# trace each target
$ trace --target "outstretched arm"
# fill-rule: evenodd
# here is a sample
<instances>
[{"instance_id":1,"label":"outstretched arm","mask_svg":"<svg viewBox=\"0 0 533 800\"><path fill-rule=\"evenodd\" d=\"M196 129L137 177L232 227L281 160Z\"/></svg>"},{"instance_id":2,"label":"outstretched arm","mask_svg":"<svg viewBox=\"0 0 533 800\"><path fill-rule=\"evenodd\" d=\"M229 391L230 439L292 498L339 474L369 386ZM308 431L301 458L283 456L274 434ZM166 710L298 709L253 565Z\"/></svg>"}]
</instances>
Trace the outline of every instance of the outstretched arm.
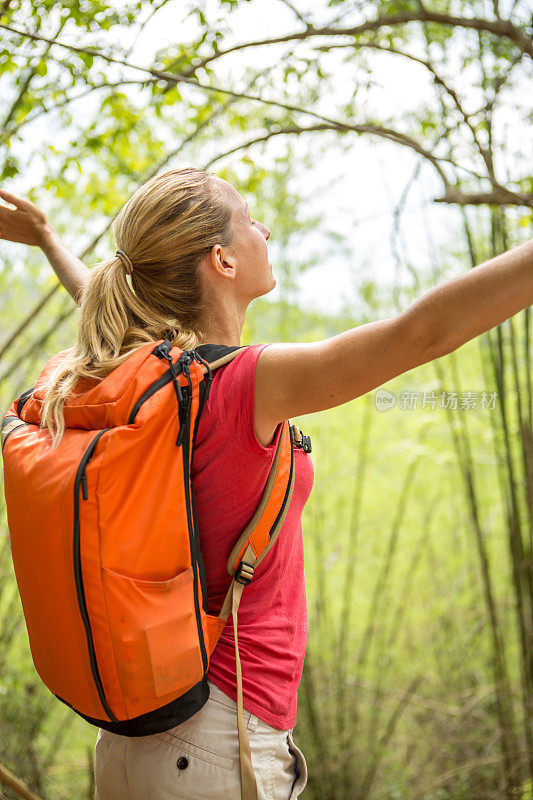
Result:
<instances>
[{"instance_id":1,"label":"outstretched arm","mask_svg":"<svg viewBox=\"0 0 533 800\"><path fill-rule=\"evenodd\" d=\"M90 271L63 243L45 215L39 208L29 201L25 200L0 189L0 198L15 207L14 210L0 203L0 239L41 247L57 275L60 281L79 305L81 291Z\"/></svg>"},{"instance_id":2,"label":"outstretched arm","mask_svg":"<svg viewBox=\"0 0 533 800\"><path fill-rule=\"evenodd\" d=\"M255 409L257 430L272 432L276 424L285 419L338 406L367 393L398 375L449 353L533 304L533 239L437 286L422 296L398 316L361 325L324 340L308 343L274 343L263 349L257 361L255 387Z\"/></svg>"}]
</instances>

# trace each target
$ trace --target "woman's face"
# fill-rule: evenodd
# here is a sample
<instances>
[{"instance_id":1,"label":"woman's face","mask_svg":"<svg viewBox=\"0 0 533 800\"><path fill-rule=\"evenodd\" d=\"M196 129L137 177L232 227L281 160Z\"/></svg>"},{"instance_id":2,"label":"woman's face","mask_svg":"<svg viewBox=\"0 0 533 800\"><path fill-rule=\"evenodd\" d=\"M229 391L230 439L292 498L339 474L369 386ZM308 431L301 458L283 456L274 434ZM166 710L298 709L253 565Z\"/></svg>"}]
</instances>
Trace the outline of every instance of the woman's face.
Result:
<instances>
[{"instance_id":1,"label":"woman's face","mask_svg":"<svg viewBox=\"0 0 533 800\"><path fill-rule=\"evenodd\" d=\"M231 274L230 267L234 268L233 278L235 282L234 287L239 296L247 302L271 291L276 284L268 254L267 242L270 237L270 231L268 227L252 217L248 205L233 186L227 182L220 179L225 185L228 199L232 208L232 221L234 236L232 244L221 248L218 256L223 267Z\"/></svg>"}]
</instances>

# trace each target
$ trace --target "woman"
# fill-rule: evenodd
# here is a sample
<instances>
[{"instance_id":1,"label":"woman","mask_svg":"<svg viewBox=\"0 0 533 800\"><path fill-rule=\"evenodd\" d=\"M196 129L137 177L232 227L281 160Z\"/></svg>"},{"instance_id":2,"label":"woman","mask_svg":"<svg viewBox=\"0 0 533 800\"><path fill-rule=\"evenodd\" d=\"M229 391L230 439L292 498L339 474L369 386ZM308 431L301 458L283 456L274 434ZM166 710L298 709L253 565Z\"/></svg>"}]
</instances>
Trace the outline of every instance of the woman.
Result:
<instances>
[{"instance_id":1,"label":"woman","mask_svg":"<svg viewBox=\"0 0 533 800\"><path fill-rule=\"evenodd\" d=\"M237 346L250 300L268 293L276 284L268 257L269 228L251 217L246 202L229 183L199 169L170 169L139 188L114 220L113 230L119 250L115 257L89 270L64 247L45 216L32 204L0 190L0 197L16 208L0 207L0 237L41 247L67 290L80 304L76 347L47 395L42 417L57 444L63 431L62 402L80 378L105 376L140 345L166 337L185 350L207 343ZM218 613L230 582L225 567L230 549L258 506L283 420L347 403L402 373L448 353L533 303L533 239L433 289L397 316L362 325L319 342L261 344L250 347L214 375L210 396L199 423L193 474L202 552L206 569L210 613ZM297 798L308 780L305 759L292 740L306 640L306 615L301 514L314 480L311 456L300 449L295 456L295 486L289 510L276 545L254 573L254 589L244 592L239 612L239 633L247 727L261 800ZM208 674L211 695L205 706L189 720L162 734L132 739L99 730L95 761L98 800L188 798L239 798L238 743L235 722L235 669L232 626L228 623L211 657Z\"/></svg>"}]
</instances>

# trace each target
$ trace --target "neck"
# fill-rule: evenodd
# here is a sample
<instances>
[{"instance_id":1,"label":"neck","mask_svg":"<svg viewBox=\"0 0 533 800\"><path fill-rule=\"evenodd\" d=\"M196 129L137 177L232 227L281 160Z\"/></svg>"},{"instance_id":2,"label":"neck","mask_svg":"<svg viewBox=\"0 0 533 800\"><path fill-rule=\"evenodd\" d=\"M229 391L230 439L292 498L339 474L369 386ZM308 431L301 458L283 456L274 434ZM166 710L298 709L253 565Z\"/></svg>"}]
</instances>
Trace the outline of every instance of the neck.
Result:
<instances>
[{"instance_id":1,"label":"neck","mask_svg":"<svg viewBox=\"0 0 533 800\"><path fill-rule=\"evenodd\" d=\"M206 332L205 336L199 339L199 345L208 344L232 346L240 346L240 336L237 337L233 336L225 336L214 331L212 332Z\"/></svg>"},{"instance_id":2,"label":"neck","mask_svg":"<svg viewBox=\"0 0 533 800\"><path fill-rule=\"evenodd\" d=\"M236 309L229 311L219 307L216 314L211 313L202 327L203 335L198 343L203 344L222 344L228 346L240 346L241 342L241 335L246 313L246 309L240 311Z\"/></svg>"}]
</instances>

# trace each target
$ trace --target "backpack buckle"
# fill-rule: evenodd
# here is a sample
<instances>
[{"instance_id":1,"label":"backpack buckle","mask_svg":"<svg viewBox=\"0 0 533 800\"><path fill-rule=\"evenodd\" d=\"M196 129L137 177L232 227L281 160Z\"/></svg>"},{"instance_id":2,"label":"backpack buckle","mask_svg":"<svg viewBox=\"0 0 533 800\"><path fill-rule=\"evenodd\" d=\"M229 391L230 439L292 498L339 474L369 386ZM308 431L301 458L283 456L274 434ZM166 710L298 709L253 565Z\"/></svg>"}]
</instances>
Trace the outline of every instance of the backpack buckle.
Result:
<instances>
[{"instance_id":1,"label":"backpack buckle","mask_svg":"<svg viewBox=\"0 0 533 800\"><path fill-rule=\"evenodd\" d=\"M309 435L304 434L298 426L294 424L290 425L291 437L293 444L302 449L306 453L310 453L312 449L311 446L311 439Z\"/></svg>"},{"instance_id":2,"label":"backpack buckle","mask_svg":"<svg viewBox=\"0 0 533 800\"><path fill-rule=\"evenodd\" d=\"M303 434L302 437L302 447L304 451L304 452L309 453L312 451L311 444L311 439L309 435Z\"/></svg>"},{"instance_id":3,"label":"backpack buckle","mask_svg":"<svg viewBox=\"0 0 533 800\"><path fill-rule=\"evenodd\" d=\"M235 573L234 579L241 584L246 585L252 580L254 572L254 566L247 562L241 561L237 570Z\"/></svg>"}]
</instances>

